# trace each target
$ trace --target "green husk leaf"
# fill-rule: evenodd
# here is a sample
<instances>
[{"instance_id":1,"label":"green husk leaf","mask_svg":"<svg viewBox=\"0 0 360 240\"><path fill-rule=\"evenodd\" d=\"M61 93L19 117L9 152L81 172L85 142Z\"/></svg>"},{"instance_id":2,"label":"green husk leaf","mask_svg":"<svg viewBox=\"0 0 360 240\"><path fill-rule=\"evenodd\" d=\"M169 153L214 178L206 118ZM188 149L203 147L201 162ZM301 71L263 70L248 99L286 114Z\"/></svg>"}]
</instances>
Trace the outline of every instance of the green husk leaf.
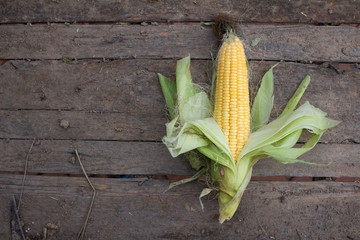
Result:
<instances>
[{"instance_id":1,"label":"green husk leaf","mask_svg":"<svg viewBox=\"0 0 360 240\"><path fill-rule=\"evenodd\" d=\"M184 106L188 101L190 97L194 96L196 92L200 92L196 90L198 90L192 82L192 79L190 71L190 56L189 56L177 61L176 72L176 78L177 100L178 108L181 124L186 123L186 119L184 119L184 114L189 110L188 106Z\"/></svg>"},{"instance_id":2,"label":"green husk leaf","mask_svg":"<svg viewBox=\"0 0 360 240\"><path fill-rule=\"evenodd\" d=\"M261 84L256 96L252 105L251 114L251 131L253 132L265 125L268 122L273 105L274 98L273 93L274 84L273 79L273 68L279 64L276 64L269 69L265 74L262 79Z\"/></svg>"},{"instance_id":3,"label":"green husk leaf","mask_svg":"<svg viewBox=\"0 0 360 240\"><path fill-rule=\"evenodd\" d=\"M279 143L284 147L279 147L278 156L282 155L282 152L286 146L288 148L294 144L296 136L299 136L299 130L304 129L308 130L317 136L316 138L311 138L311 144L305 144L309 151L316 143L315 139L321 137L322 133L328 129L337 125L339 121L332 120L325 117L327 115L319 109L312 106L307 102L306 102L296 110L283 116L273 121L260 129L256 132L251 134L246 145L240 154L239 159L245 156L255 156L264 154L270 156L275 156L274 152L267 152L269 145L274 144L274 148ZM283 154L285 159L288 153L284 151ZM289 135L294 134L293 137Z\"/></svg>"},{"instance_id":4,"label":"green husk leaf","mask_svg":"<svg viewBox=\"0 0 360 240\"><path fill-rule=\"evenodd\" d=\"M206 162L204 158L199 155L201 154L195 151L192 151L185 153L186 158L188 159L193 169L198 170L202 167L206 166Z\"/></svg>"},{"instance_id":5,"label":"green husk leaf","mask_svg":"<svg viewBox=\"0 0 360 240\"><path fill-rule=\"evenodd\" d=\"M176 86L175 82L174 82L162 75L163 74L158 73L158 76L163 94L166 102L167 106L171 119L174 119L175 117L175 106L177 90L176 91Z\"/></svg>"},{"instance_id":6,"label":"green husk leaf","mask_svg":"<svg viewBox=\"0 0 360 240\"><path fill-rule=\"evenodd\" d=\"M227 140L221 129L217 123L216 122L214 118L211 117L203 119L199 120L190 122L195 126L203 133L205 137L211 141L219 150L227 155L231 156L232 155L228 145Z\"/></svg>"},{"instance_id":7,"label":"green husk leaf","mask_svg":"<svg viewBox=\"0 0 360 240\"><path fill-rule=\"evenodd\" d=\"M177 186L187 183L188 183L197 179L205 175L205 174L207 170L206 168L202 168L202 169L192 176L193 177L188 178L178 181L174 182L169 185L168 189L165 190L164 193L168 191L174 187Z\"/></svg>"},{"instance_id":8,"label":"green husk leaf","mask_svg":"<svg viewBox=\"0 0 360 240\"><path fill-rule=\"evenodd\" d=\"M193 125L189 124L190 123L185 123L183 127L170 127L174 124L173 121L167 124L167 136L163 138L163 143L167 146L170 153L172 157L176 157L182 154L200 147L207 146L210 142L199 133L193 129Z\"/></svg>"},{"instance_id":9,"label":"green husk leaf","mask_svg":"<svg viewBox=\"0 0 360 240\"><path fill-rule=\"evenodd\" d=\"M220 151L218 147L212 143L208 145L203 147L200 147L199 146L198 151L207 157L212 160L216 163L218 163L229 168L229 169L233 169L234 168L234 164L229 156L229 155L226 154Z\"/></svg>"},{"instance_id":10,"label":"green husk leaf","mask_svg":"<svg viewBox=\"0 0 360 240\"><path fill-rule=\"evenodd\" d=\"M287 104L285 108L279 117L280 117L294 110L304 93L311 80L310 76L306 76L304 80L303 80L298 88L292 97Z\"/></svg>"},{"instance_id":11,"label":"green husk leaf","mask_svg":"<svg viewBox=\"0 0 360 240\"><path fill-rule=\"evenodd\" d=\"M219 211L220 214L219 219L220 224L221 224L227 220L230 220L236 211L240 203L242 197L246 189L246 188L250 181L252 174L252 168L245 170L245 175L241 175L245 178L242 181L235 194L231 196L226 194L224 191L220 191L218 199L219 199L220 210Z\"/></svg>"},{"instance_id":12,"label":"green husk leaf","mask_svg":"<svg viewBox=\"0 0 360 240\"><path fill-rule=\"evenodd\" d=\"M212 116L212 107L210 103L209 99L206 93L204 92L199 92L192 96L187 99L187 101L184 101L183 106L183 111L181 112L181 116L184 122L189 122L194 120L208 118Z\"/></svg>"},{"instance_id":13,"label":"green husk leaf","mask_svg":"<svg viewBox=\"0 0 360 240\"><path fill-rule=\"evenodd\" d=\"M167 124L167 136L163 138L163 141L174 158L181 154L192 150L197 149L206 156L222 165L232 168L235 166L230 149L229 149L226 138L213 117L186 122L182 128L175 127L175 119Z\"/></svg>"},{"instance_id":14,"label":"green husk leaf","mask_svg":"<svg viewBox=\"0 0 360 240\"><path fill-rule=\"evenodd\" d=\"M274 143L273 146L278 147L286 147L290 148L294 146L298 141L298 140L300 137L303 130L304 129L300 129L293 132L287 136L280 140Z\"/></svg>"},{"instance_id":15,"label":"green husk leaf","mask_svg":"<svg viewBox=\"0 0 360 240\"><path fill-rule=\"evenodd\" d=\"M202 197L206 196L211 193L214 189L208 188L204 188L201 193L199 197L199 199L202 211L204 211L204 207L202 202L201 199Z\"/></svg>"},{"instance_id":16,"label":"green husk leaf","mask_svg":"<svg viewBox=\"0 0 360 240\"><path fill-rule=\"evenodd\" d=\"M313 144L311 144L307 147L298 148L282 147L276 147L272 145L263 148L264 154L273 158L284 164L299 162L305 163L308 164L312 164L317 165L316 163L312 163L296 159L300 156L313 148L321 136L322 135L313 134L311 138L316 139L316 141L311 140L312 143L313 141Z\"/></svg>"}]
</instances>

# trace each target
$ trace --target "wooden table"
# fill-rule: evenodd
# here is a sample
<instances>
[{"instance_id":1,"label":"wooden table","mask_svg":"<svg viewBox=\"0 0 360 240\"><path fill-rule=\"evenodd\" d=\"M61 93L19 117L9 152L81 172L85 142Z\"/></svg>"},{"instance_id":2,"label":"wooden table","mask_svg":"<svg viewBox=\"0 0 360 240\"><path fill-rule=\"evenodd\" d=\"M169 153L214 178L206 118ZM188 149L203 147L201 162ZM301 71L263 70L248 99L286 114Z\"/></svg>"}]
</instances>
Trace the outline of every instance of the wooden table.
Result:
<instances>
[{"instance_id":1,"label":"wooden table","mask_svg":"<svg viewBox=\"0 0 360 240\"><path fill-rule=\"evenodd\" d=\"M40 1L3 0L0 4L0 222L0 239L9 238L10 201L13 194L18 198L23 188L20 216L25 234L29 239L43 239L44 227L50 223L59 229L48 228L46 239L74 239L86 217L92 193L78 162L70 163L74 156L74 149L78 149L85 168L97 190L95 202L85 235L85 239L360 239L360 68L360 3L356 1L257 1L117 1L113 0L87 1ZM166 193L162 193L173 180L195 174L184 158L172 159L161 140L165 133L166 111L156 73L160 72L173 79L177 60L190 54L192 58L191 69L194 81L206 87L210 85L211 53L216 54L217 42L211 28L200 23L215 20L218 13L229 13L238 21L237 31L244 42L251 69L251 90L255 89L266 70L276 63L281 62L275 69L275 113L279 112L305 76L310 74L312 81L303 99L327 112L329 117L343 121L337 127L326 132L316 148L304 156L304 160L322 163L332 162L330 166L317 167L299 164L282 165L270 159L264 159L255 166L253 178L233 219L221 225L217 222L218 208L215 194L203 199L205 211L201 211L198 195L206 185L201 181L180 186ZM26 181L22 189L26 156L35 137L34 145L29 155Z\"/></svg>"}]
</instances>

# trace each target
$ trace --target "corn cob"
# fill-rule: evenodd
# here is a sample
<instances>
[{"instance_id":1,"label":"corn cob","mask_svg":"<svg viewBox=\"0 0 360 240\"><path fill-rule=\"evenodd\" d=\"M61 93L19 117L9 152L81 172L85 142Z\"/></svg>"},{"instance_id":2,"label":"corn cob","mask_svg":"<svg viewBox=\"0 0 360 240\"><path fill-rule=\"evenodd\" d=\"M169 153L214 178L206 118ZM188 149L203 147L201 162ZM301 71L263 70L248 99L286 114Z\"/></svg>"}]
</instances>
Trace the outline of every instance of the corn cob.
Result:
<instances>
[{"instance_id":1,"label":"corn cob","mask_svg":"<svg viewBox=\"0 0 360 240\"><path fill-rule=\"evenodd\" d=\"M249 101L248 78L248 73L246 59L243 46L240 40L231 32L224 41L220 49L218 57L217 80L216 87L215 100L214 117L227 139L229 147L235 161L246 143L250 133L250 110Z\"/></svg>"}]
</instances>

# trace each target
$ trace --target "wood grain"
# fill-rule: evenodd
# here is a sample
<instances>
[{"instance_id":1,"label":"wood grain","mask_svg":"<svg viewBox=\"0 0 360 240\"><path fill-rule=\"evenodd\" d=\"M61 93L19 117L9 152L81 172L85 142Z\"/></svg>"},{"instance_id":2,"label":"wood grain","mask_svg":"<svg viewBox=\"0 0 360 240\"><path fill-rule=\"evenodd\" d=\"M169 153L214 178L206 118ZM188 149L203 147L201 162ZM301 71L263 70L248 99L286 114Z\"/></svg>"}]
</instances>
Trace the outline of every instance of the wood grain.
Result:
<instances>
[{"instance_id":1,"label":"wood grain","mask_svg":"<svg viewBox=\"0 0 360 240\"><path fill-rule=\"evenodd\" d=\"M305 183L283 182L251 182L244 195L239 209L231 221L221 225L217 222L218 212L217 202L214 195L203 199L205 211L201 211L198 198L200 191L207 185L197 182L184 185L164 194L163 190L167 188L169 181L153 180L142 182L144 180L98 179L92 179L98 193L86 234L86 238L97 239L115 239L119 237L130 239L142 239L146 238L157 239L238 239L244 237L254 239L272 238L279 239L296 239L300 237L304 239L345 239L349 237L355 239L360 238L360 233L357 224L360 220L358 212L359 206L360 188L359 183L311 182ZM71 239L76 235L86 214L91 195L91 190L84 178L28 176L25 186L23 199L20 213L26 233L29 238L41 237L43 226L48 223L56 224L61 228L47 239ZM0 221L2 226L7 226L9 219L8 209L10 196L20 192L22 176L0 175L0 196L1 208ZM0 236L5 239L8 234L8 227L1 227Z\"/></svg>"},{"instance_id":2,"label":"wood grain","mask_svg":"<svg viewBox=\"0 0 360 240\"><path fill-rule=\"evenodd\" d=\"M59 61L8 61L0 67L0 138L27 138L68 139L129 140L160 141L165 134L166 112L164 102L156 73L160 72L174 79L176 60L149 60L120 60L105 62L82 60L66 63ZM335 65L317 65L293 63L282 63L274 69L275 79L275 104L272 117L278 115L302 80L307 74L313 78L303 98L328 113L329 118L342 120L342 123L325 134L322 141L335 143L348 142L360 142L360 132L356 130L360 122L360 86L359 82L360 72L354 65L347 65L349 69L343 71ZM211 62L203 60L192 60L191 69L194 81L208 89L210 84L210 76ZM254 61L250 63L252 78L250 88L254 94L262 76L275 62L262 62ZM61 128L59 122L64 119L71 123L68 129ZM338 72L331 68L337 68Z\"/></svg>"},{"instance_id":3,"label":"wood grain","mask_svg":"<svg viewBox=\"0 0 360 240\"><path fill-rule=\"evenodd\" d=\"M29 159L28 166L29 173L81 174L82 172L78 162L74 165L69 162L70 158L74 156L73 152L76 147L82 158L82 160L89 174L129 175L181 175L190 176L196 173L184 157L172 158L165 146L161 143L147 142L90 141L47 140L36 141ZM253 176L324 177L360 177L360 164L358 160L360 153L360 144L319 144L310 152L301 157L301 159L322 164L332 163L327 166L314 166L302 164L293 164L283 165L271 159L263 159L254 166ZM0 169L4 172L24 172L25 158L32 140L2 140L0 143Z\"/></svg>"},{"instance_id":4,"label":"wood grain","mask_svg":"<svg viewBox=\"0 0 360 240\"><path fill-rule=\"evenodd\" d=\"M0 111L0 130L2 138L27 138L33 136L42 139L62 139L85 140L124 140L159 141L165 133L165 129L166 115L160 116L151 116L139 113L134 114L122 113L114 113L63 111L31 110L33 111ZM69 123L69 127L65 129L60 124L61 120L65 120Z\"/></svg>"},{"instance_id":5,"label":"wood grain","mask_svg":"<svg viewBox=\"0 0 360 240\"><path fill-rule=\"evenodd\" d=\"M9 239L10 201L12 195L18 196L21 192L25 159L33 138L38 138L29 156L28 175L25 182L20 214L24 231L29 239L44 239L43 227L50 223L58 226L58 230L49 230L47 239L75 239L87 213L92 194L91 189L83 176L78 162L72 165L69 161L77 147L84 165L98 193L86 233L85 239L360 239L359 221L360 183L346 181L360 177L360 101L360 37L360 4L356 1L339 0L277 1L215 1L101 0L97 1L41 0L34 1L2 0L0 6L0 239ZM213 21L220 12L236 17L238 34L244 42L251 69L250 92L254 93L263 74L273 65L280 62L275 71L275 103L272 118L278 115L301 81L308 74L313 79L303 98L328 113L329 118L343 120L340 125L326 133L316 147L301 159L319 163L333 163L327 166L282 165L270 159L263 159L254 167L253 180L249 185L239 208L232 221L222 225L218 224L218 206L215 192L204 198L205 212L201 211L198 195L207 186L202 180L181 186L163 194L171 182L163 179L180 178L194 174L187 161L181 157L173 159L161 141L164 134L167 115L156 72L174 79L176 60L191 54L192 60L191 71L195 82L209 90L211 75L211 51L215 56L218 43L210 27L201 26L200 21ZM333 181L308 181L314 177L337 178ZM290 176L294 181L277 182L273 179L286 180ZM132 175L136 178L123 179L124 175ZM65 119L69 126L59 123Z\"/></svg>"},{"instance_id":6,"label":"wood grain","mask_svg":"<svg viewBox=\"0 0 360 240\"><path fill-rule=\"evenodd\" d=\"M200 24L192 25L185 24L145 26L137 25L92 25L76 24L69 27L62 24L41 25L0 25L1 34L0 41L0 59L39 59L86 58L110 58L114 59L123 58L180 58L190 54L195 59L210 59L210 52L216 52L217 43L211 28L200 26ZM246 45L247 59L270 60L303 61L309 62L314 61L360 62L360 41L358 37L360 33L359 27L340 26L262 25L256 24L254 25L239 25L237 31ZM256 46L251 46L253 39L261 39Z\"/></svg>"},{"instance_id":7,"label":"wood grain","mask_svg":"<svg viewBox=\"0 0 360 240\"><path fill-rule=\"evenodd\" d=\"M0 23L39 22L114 22L118 21L125 22L144 22L157 21L161 22L176 21L213 21L219 13L226 13L235 17L237 21L245 22L292 23L360 23L359 13L360 7L357 1L351 1L339 0L334 2L329 0L323 1L289 1L285 0L275 1L265 1L261 0L245 1L229 1L231 0L219 1L214 0L206 1L178 1L174 0L162 1L148 1L144 0L132 1L128 0L120 2L113 0L91 2L84 0L71 1L67 0L46 1L42 0L33 1L9 0L3 0L1 4L0 19Z\"/></svg>"}]
</instances>

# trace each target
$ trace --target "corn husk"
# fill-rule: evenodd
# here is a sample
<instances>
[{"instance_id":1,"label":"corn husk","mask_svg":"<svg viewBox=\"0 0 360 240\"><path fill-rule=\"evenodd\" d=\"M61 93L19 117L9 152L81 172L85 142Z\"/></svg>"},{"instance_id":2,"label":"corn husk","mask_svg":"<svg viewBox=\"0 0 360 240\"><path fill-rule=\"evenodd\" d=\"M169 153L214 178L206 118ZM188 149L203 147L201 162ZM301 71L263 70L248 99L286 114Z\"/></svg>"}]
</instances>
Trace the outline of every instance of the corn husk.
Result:
<instances>
[{"instance_id":1,"label":"corn husk","mask_svg":"<svg viewBox=\"0 0 360 240\"><path fill-rule=\"evenodd\" d=\"M274 100L273 91L273 67L264 75L261 85L253 102L251 112L251 133L247 142L237 159L236 164L224 135L213 117L213 107L206 92L192 82L190 71L190 56L178 61L176 69L176 83L173 82L161 74L158 75L171 119L166 125L166 135L163 140L173 158L187 152L190 163L198 170L202 169L190 181L207 173L211 175L212 185L218 190L219 212L219 219L220 223L230 219L234 214L240 202L242 196L250 180L254 164L260 159L266 157L271 157L284 164L300 162L317 165L298 158L313 148L327 129L335 126L340 122L326 118L326 113L306 102L296 109L296 107L310 80L310 76L306 77L279 117L275 120L268 123ZM307 130L311 133L308 141L299 148L294 148L303 130ZM193 151L199 152L205 156L207 160L200 159ZM171 187L179 184L175 183Z\"/></svg>"}]
</instances>

